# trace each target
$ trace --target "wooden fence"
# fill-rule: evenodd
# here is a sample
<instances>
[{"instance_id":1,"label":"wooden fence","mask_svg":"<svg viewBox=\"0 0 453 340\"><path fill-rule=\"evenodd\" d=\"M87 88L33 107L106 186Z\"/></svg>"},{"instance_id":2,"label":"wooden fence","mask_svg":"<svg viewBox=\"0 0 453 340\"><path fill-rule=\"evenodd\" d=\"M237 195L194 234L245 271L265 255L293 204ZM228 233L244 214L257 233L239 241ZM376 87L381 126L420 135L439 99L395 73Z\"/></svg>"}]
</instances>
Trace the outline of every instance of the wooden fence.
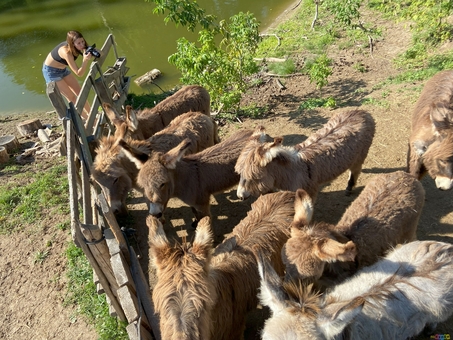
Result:
<instances>
[{"instance_id":1,"label":"wooden fence","mask_svg":"<svg viewBox=\"0 0 453 340\"><path fill-rule=\"evenodd\" d=\"M129 245L125 230L121 229L102 192L97 185L90 182L90 173L94 155L93 144L101 136L112 132L112 126L102 109L102 103L109 103L121 112L129 90L130 79L127 75L126 58L117 56L113 35L109 35L101 49L101 57L92 63L90 70L83 84L81 92L75 104L71 102L67 107L54 81L47 86L47 94L60 118L64 120L64 125L66 136L66 152L68 163L68 172L71 215L71 232L74 243L83 250L93 269L93 275L99 295L105 293L110 309L110 314L128 323L127 330L130 339L160 339L158 321L155 315L149 286L133 248ZM80 117L80 113L93 90L94 94L90 115L85 125ZM103 72L102 66L113 46L116 60L115 64Z\"/></svg>"}]
</instances>

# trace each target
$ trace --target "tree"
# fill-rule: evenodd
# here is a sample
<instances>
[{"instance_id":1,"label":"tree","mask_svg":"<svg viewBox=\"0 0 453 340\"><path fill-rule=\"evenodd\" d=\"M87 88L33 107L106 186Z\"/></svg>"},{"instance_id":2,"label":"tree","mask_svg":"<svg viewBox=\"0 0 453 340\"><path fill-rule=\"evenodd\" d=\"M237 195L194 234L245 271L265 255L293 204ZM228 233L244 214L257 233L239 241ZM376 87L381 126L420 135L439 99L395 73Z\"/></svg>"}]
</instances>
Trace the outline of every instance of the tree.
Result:
<instances>
[{"instance_id":1,"label":"tree","mask_svg":"<svg viewBox=\"0 0 453 340\"><path fill-rule=\"evenodd\" d=\"M198 84L205 87L211 94L213 108L218 111L222 109L226 111L237 108L242 94L247 89L246 77L257 71L257 66L253 59L260 40L259 31L259 24L254 16L249 13L240 13L217 23L215 16L206 14L195 1L181 0L150 0L156 4L154 13L166 14L165 22L172 21L177 25L181 25L194 32L198 23L201 27L197 42L191 42L184 38L177 39L177 52L169 57L169 62L177 67L182 74L181 82L185 84Z\"/></svg>"}]
</instances>

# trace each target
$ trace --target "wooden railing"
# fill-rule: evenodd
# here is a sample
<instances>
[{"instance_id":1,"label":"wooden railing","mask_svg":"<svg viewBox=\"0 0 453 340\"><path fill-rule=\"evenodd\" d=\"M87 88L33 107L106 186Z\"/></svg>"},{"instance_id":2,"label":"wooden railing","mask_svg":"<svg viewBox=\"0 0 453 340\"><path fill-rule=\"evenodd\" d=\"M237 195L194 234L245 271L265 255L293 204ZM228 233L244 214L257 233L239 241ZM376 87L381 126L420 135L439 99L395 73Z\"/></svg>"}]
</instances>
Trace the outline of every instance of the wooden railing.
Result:
<instances>
[{"instance_id":1,"label":"wooden railing","mask_svg":"<svg viewBox=\"0 0 453 340\"><path fill-rule=\"evenodd\" d=\"M90 181L91 170L94 155L92 144L105 133L111 133L112 126L104 112L99 110L104 102L111 103L120 113L126 99L130 81L125 75L128 70L125 57L118 57L115 46L113 36L109 35L101 49L101 57L93 63L83 84L81 92L75 104L71 102L67 106L56 84L52 81L47 88L47 94L60 118L65 121L66 145L68 168L69 192L71 215L71 232L74 243L82 249L93 269L93 277L98 289L98 294L105 294L110 307L110 314L128 323L127 330L130 339L160 339L160 335L157 318L154 312L150 289L134 250L128 243L128 239L118 224L116 219L99 187ZM86 102L94 90L94 96L88 121L83 123L80 115ZM115 65L102 72L102 66L113 46L116 60Z\"/></svg>"}]
</instances>

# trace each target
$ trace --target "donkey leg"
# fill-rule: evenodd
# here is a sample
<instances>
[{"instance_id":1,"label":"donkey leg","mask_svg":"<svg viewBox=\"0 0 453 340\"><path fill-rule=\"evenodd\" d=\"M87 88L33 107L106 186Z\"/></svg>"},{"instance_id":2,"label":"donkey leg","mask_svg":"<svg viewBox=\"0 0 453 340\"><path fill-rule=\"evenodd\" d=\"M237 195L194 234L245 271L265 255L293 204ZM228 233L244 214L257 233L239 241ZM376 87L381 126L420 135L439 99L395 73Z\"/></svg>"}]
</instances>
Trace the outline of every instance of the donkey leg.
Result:
<instances>
[{"instance_id":1,"label":"donkey leg","mask_svg":"<svg viewBox=\"0 0 453 340\"><path fill-rule=\"evenodd\" d=\"M348 196L350 195L354 186L356 185L357 181L362 169L362 164L361 162L357 164L354 164L349 170L349 177L347 187L345 191L345 195Z\"/></svg>"}]
</instances>

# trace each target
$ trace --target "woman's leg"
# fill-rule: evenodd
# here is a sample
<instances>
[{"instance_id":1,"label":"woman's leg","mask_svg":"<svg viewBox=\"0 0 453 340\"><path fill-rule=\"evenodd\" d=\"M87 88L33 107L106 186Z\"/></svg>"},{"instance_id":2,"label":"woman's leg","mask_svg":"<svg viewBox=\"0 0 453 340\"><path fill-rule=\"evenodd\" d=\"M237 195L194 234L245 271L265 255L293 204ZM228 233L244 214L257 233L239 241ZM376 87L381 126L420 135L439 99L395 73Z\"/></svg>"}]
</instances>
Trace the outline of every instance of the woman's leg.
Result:
<instances>
[{"instance_id":1,"label":"woman's leg","mask_svg":"<svg viewBox=\"0 0 453 340\"><path fill-rule=\"evenodd\" d=\"M60 81L57 82L57 86L58 86L60 90L67 99L75 103L77 96L80 94L81 88L75 76L71 73ZM83 118L87 119L90 112L90 106L87 101L84 106L84 109L82 113Z\"/></svg>"}]
</instances>

